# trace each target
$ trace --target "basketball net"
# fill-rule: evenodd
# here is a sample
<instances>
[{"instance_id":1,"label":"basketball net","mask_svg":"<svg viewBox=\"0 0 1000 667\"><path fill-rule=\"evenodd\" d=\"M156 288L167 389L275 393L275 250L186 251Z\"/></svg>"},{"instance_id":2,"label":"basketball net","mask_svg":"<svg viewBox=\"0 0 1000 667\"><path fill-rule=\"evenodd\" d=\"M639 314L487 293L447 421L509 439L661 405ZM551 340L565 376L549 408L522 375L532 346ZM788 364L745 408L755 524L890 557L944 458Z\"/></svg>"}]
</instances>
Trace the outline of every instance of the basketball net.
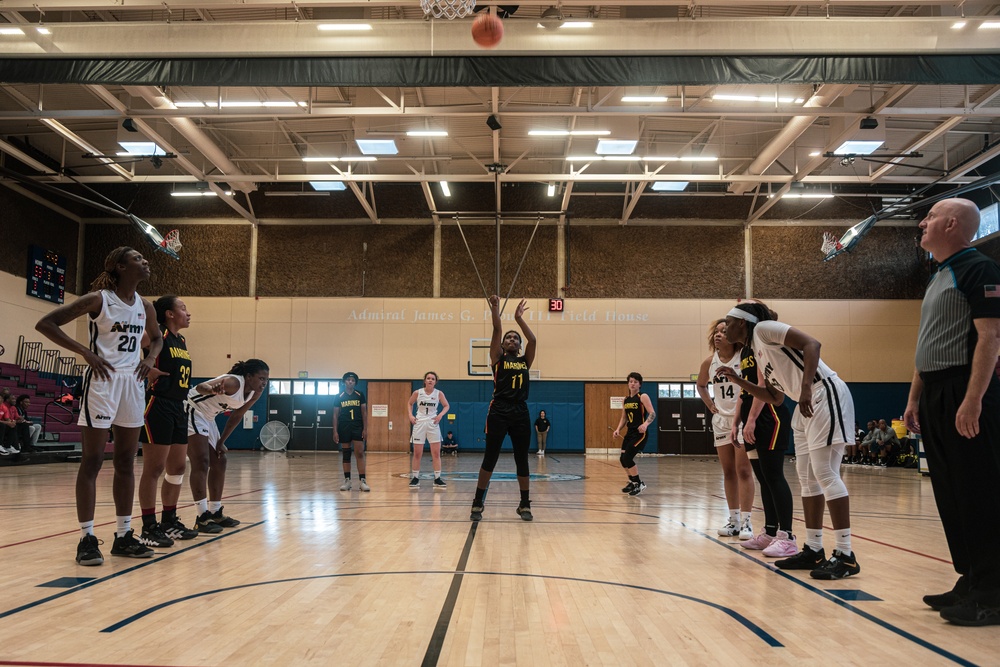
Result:
<instances>
[{"instance_id":1,"label":"basketball net","mask_svg":"<svg viewBox=\"0 0 1000 667\"><path fill-rule=\"evenodd\" d=\"M160 244L163 247L175 253L176 253L182 249L182 245L179 239L179 231L175 229L168 233Z\"/></svg>"},{"instance_id":2,"label":"basketball net","mask_svg":"<svg viewBox=\"0 0 1000 667\"><path fill-rule=\"evenodd\" d=\"M420 4L425 14L437 18L444 18L448 20L452 20L458 18L463 18L471 13L474 9L476 5L476 0L421 0Z\"/></svg>"},{"instance_id":3,"label":"basketball net","mask_svg":"<svg viewBox=\"0 0 1000 667\"><path fill-rule=\"evenodd\" d=\"M821 247L821 251L824 255L828 255L833 252L841 250L843 247L838 238L832 232L823 232L823 241Z\"/></svg>"}]
</instances>

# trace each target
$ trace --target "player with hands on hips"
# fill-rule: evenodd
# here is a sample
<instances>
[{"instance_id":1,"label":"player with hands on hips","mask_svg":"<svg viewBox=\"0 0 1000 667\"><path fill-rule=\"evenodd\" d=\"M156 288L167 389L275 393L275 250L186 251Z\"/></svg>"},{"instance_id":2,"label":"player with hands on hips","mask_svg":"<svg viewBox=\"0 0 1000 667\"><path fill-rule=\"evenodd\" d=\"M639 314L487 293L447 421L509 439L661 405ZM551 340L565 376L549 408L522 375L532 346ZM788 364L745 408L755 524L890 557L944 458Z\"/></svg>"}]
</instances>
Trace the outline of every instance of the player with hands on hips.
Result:
<instances>
[{"instance_id":1,"label":"player with hands on hips","mask_svg":"<svg viewBox=\"0 0 1000 667\"><path fill-rule=\"evenodd\" d=\"M438 378L436 372L430 371L423 376L424 387L413 392L408 403L408 415L412 428L411 443L413 451L411 479L409 485L412 490L419 487L420 462L425 441L429 442L434 473L433 485L435 489L443 489L448 486L441 477L441 437L440 422L447 413L450 406L443 392L435 388ZM413 413L416 405L416 414Z\"/></svg>"}]
</instances>

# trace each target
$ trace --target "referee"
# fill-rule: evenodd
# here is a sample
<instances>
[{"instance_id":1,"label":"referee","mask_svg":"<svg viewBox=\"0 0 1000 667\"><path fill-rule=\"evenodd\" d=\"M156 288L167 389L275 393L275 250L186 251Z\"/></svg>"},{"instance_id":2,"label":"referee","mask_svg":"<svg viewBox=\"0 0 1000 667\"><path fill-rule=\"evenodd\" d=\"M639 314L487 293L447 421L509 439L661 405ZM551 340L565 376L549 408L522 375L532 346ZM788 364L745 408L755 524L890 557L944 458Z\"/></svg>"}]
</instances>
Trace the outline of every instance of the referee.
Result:
<instances>
[{"instance_id":1,"label":"referee","mask_svg":"<svg viewBox=\"0 0 1000 667\"><path fill-rule=\"evenodd\" d=\"M980 224L979 210L973 202L961 198L937 202L919 226L923 231L921 245L941 263L927 287L922 306L915 360L916 368L904 417L908 429L923 435L935 498L959 581L950 592L925 596L922 600L953 624L968 626L1000 625L1000 533L992 527L1000 513L1000 380L997 375L1000 346L1000 265L970 246Z\"/></svg>"}]
</instances>

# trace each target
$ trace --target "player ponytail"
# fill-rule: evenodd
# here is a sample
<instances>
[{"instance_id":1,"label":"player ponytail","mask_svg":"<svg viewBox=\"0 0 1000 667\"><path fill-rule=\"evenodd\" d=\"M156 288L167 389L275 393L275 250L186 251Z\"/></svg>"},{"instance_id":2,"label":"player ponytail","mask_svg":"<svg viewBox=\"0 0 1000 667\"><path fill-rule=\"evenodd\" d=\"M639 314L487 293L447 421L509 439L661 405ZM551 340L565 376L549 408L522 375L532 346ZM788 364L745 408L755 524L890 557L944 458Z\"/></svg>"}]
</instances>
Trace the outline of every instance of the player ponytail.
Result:
<instances>
[{"instance_id":1,"label":"player ponytail","mask_svg":"<svg viewBox=\"0 0 1000 667\"><path fill-rule=\"evenodd\" d=\"M166 312L174 309L178 297L175 295L165 295L157 299L153 305L156 312L156 316L158 324L163 325L166 323Z\"/></svg>"},{"instance_id":2,"label":"player ponytail","mask_svg":"<svg viewBox=\"0 0 1000 667\"><path fill-rule=\"evenodd\" d=\"M125 264L125 259L128 253L134 249L125 245L112 251L106 258L104 264L104 269L91 284L91 291L107 290L112 291L116 290L118 285L118 264Z\"/></svg>"},{"instance_id":3,"label":"player ponytail","mask_svg":"<svg viewBox=\"0 0 1000 667\"><path fill-rule=\"evenodd\" d=\"M269 367L265 362L259 359L249 359L245 361L238 361L229 372L229 374L247 377L248 376L256 375L262 372L269 372Z\"/></svg>"},{"instance_id":4,"label":"player ponytail","mask_svg":"<svg viewBox=\"0 0 1000 667\"><path fill-rule=\"evenodd\" d=\"M722 318L716 320L712 323L710 325L708 329L708 338L707 336L709 351L713 353L716 349L715 342L715 337L716 329L720 323L724 324L726 319Z\"/></svg>"}]
</instances>

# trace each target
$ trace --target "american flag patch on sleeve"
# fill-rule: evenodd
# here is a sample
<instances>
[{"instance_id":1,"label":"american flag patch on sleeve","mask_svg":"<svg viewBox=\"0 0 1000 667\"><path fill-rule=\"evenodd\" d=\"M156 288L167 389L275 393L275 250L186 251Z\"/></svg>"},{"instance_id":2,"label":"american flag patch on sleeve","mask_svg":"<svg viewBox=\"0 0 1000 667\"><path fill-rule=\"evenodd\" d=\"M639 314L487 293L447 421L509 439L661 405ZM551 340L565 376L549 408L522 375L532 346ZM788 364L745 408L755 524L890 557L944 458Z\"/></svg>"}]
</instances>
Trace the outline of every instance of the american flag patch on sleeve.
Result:
<instances>
[{"instance_id":1,"label":"american flag patch on sleeve","mask_svg":"<svg viewBox=\"0 0 1000 667\"><path fill-rule=\"evenodd\" d=\"M1000 285L993 284L995 285L984 285L984 296L987 298L995 297L1000 298Z\"/></svg>"}]
</instances>

